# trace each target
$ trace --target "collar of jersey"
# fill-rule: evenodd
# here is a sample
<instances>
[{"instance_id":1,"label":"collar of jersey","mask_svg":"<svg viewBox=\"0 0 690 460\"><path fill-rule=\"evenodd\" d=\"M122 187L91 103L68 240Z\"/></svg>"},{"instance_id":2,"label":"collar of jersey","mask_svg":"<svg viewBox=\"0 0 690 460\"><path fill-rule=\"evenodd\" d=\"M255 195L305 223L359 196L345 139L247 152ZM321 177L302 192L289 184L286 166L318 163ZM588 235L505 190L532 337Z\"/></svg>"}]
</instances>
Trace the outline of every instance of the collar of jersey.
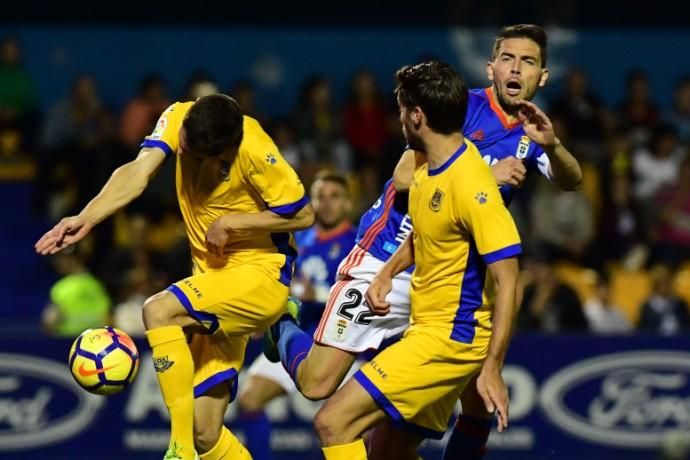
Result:
<instances>
[{"instance_id":1,"label":"collar of jersey","mask_svg":"<svg viewBox=\"0 0 690 460\"><path fill-rule=\"evenodd\" d=\"M439 167L435 169L428 169L428 176L434 176L439 174L446 170L467 148L467 144L464 140L463 143L460 147L444 164Z\"/></svg>"},{"instance_id":2,"label":"collar of jersey","mask_svg":"<svg viewBox=\"0 0 690 460\"><path fill-rule=\"evenodd\" d=\"M323 241L336 238L344 234L352 229L352 224L348 219L334 228L326 231L320 229L316 226L316 237L318 241Z\"/></svg>"}]
</instances>

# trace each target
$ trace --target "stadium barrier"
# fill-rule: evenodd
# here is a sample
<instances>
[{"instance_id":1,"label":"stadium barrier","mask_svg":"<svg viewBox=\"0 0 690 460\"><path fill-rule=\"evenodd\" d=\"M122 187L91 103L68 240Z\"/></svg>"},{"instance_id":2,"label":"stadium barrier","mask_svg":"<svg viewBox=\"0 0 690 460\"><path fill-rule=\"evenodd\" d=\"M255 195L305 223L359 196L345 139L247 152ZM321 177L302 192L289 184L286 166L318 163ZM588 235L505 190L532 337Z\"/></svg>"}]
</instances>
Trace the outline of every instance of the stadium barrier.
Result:
<instances>
[{"instance_id":1,"label":"stadium barrier","mask_svg":"<svg viewBox=\"0 0 690 460\"><path fill-rule=\"evenodd\" d=\"M491 433L489 459L640 459L655 458L655 452L664 443L670 444L688 437L690 426L690 337L664 338L639 336L608 338L585 336L517 336L512 344L504 374L511 392L510 427L504 434ZM138 342L143 357L140 373L131 387L121 394L107 398L88 394L74 383L66 365L70 341L40 337L0 338L0 459L160 459L167 442L168 415L162 400L146 343ZM321 458L311 421L319 405L295 395L272 402L267 413L275 426L271 443L274 460ZM245 436L235 408L231 404L225 420L240 437ZM424 458L439 458L443 441L424 444ZM258 343L250 345L251 357L260 352Z\"/></svg>"}]
</instances>

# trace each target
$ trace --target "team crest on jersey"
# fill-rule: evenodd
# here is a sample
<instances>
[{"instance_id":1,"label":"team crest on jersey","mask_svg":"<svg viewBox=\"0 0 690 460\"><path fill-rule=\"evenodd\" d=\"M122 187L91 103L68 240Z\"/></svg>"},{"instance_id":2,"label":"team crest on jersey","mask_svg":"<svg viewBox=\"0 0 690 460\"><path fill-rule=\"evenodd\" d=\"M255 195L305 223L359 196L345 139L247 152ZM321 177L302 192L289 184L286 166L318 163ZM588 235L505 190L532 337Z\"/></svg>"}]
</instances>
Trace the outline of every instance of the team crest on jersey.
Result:
<instances>
[{"instance_id":1,"label":"team crest on jersey","mask_svg":"<svg viewBox=\"0 0 690 460\"><path fill-rule=\"evenodd\" d=\"M484 204L488 201L488 197L486 193L484 192L478 192L475 196L476 201L480 204Z\"/></svg>"},{"instance_id":2,"label":"team crest on jersey","mask_svg":"<svg viewBox=\"0 0 690 460\"><path fill-rule=\"evenodd\" d=\"M338 318L336 328L336 335L335 339L339 341L341 341L345 340L348 325L348 321L344 320L345 319Z\"/></svg>"},{"instance_id":3,"label":"team crest on jersey","mask_svg":"<svg viewBox=\"0 0 690 460\"><path fill-rule=\"evenodd\" d=\"M151 139L160 139L160 138L164 132L167 126L167 118L163 115L158 121L154 130L150 136L148 137Z\"/></svg>"},{"instance_id":4,"label":"team crest on jersey","mask_svg":"<svg viewBox=\"0 0 690 460\"><path fill-rule=\"evenodd\" d=\"M469 139L475 141L483 141L485 138L485 134L483 129L478 129L470 134Z\"/></svg>"},{"instance_id":5,"label":"team crest on jersey","mask_svg":"<svg viewBox=\"0 0 690 460\"><path fill-rule=\"evenodd\" d=\"M226 182L230 180L230 163L229 161L221 160L219 164L218 173L218 178L223 181Z\"/></svg>"},{"instance_id":6,"label":"team crest on jersey","mask_svg":"<svg viewBox=\"0 0 690 460\"><path fill-rule=\"evenodd\" d=\"M527 135L522 135L520 139L516 152L515 156L519 159L523 159L527 157L527 154L529 149L530 139Z\"/></svg>"},{"instance_id":7,"label":"team crest on jersey","mask_svg":"<svg viewBox=\"0 0 690 460\"><path fill-rule=\"evenodd\" d=\"M429 203L429 206L432 211L437 212L441 209L442 200L444 196L444 192L437 188L434 193Z\"/></svg>"},{"instance_id":8,"label":"team crest on jersey","mask_svg":"<svg viewBox=\"0 0 690 460\"><path fill-rule=\"evenodd\" d=\"M266 157L266 160L268 163L273 165L277 163L277 161L278 161L276 157L273 153L269 153Z\"/></svg>"},{"instance_id":9,"label":"team crest on jersey","mask_svg":"<svg viewBox=\"0 0 690 460\"><path fill-rule=\"evenodd\" d=\"M339 255L341 251L341 247L339 243L334 243L330 248L328 253L328 257L331 259L336 259Z\"/></svg>"}]
</instances>

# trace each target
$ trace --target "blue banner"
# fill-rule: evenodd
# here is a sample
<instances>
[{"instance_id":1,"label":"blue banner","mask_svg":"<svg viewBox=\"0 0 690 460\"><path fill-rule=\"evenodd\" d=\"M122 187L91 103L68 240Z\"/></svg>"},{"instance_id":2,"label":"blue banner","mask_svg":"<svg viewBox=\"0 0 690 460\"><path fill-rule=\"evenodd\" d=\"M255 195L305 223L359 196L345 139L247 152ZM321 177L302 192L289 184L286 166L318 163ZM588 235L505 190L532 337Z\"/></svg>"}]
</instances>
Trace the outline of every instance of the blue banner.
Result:
<instances>
[{"instance_id":1,"label":"blue banner","mask_svg":"<svg viewBox=\"0 0 690 460\"><path fill-rule=\"evenodd\" d=\"M490 55L496 28L405 28L211 27L117 27L7 25L4 32L19 37L24 47L24 64L35 80L44 110L68 93L73 77L82 73L93 75L98 83L101 94L108 105L117 107L134 96L140 78L151 73L162 73L172 89L171 95L179 94L193 71L203 69L217 79L223 91L227 91L233 82L242 79L250 80L256 87L258 108L270 115L284 115L295 109L300 86L309 75L316 73L332 78L336 100L343 101L348 96L350 79L357 70L367 68L374 73L385 91L392 90L394 71L403 65L416 62L422 58L435 57L455 65L471 86L488 86L485 65ZM670 107L674 88L678 80L690 71L687 60L669 64L671 42L678 51L690 48L690 32L686 29L655 30L625 29L573 29L551 28L549 32L549 56L550 80L539 97L554 95L567 68L577 64L589 74L591 87L611 107L617 107L624 95L626 73L632 69L642 69L650 75L651 94L655 103L664 108Z\"/></svg>"},{"instance_id":2,"label":"blue banner","mask_svg":"<svg viewBox=\"0 0 690 460\"><path fill-rule=\"evenodd\" d=\"M690 338L625 337L621 338L520 336L515 338L503 373L511 391L511 427L503 434L491 433L488 459L625 459L638 460L654 458L662 443L672 444L690 436ZM69 341L37 337L0 340L0 459L161 459L168 441L168 416L145 343L139 343L142 354L141 370L133 385L122 394L107 398L88 394L74 383L66 365ZM322 458L311 422L319 404L294 395L273 402L266 411L274 426L271 444L274 460ZM245 434L232 404L226 415L226 422L241 439ZM425 443L421 452L425 459L439 458L443 442ZM249 352L253 357L260 351L254 343Z\"/></svg>"}]
</instances>

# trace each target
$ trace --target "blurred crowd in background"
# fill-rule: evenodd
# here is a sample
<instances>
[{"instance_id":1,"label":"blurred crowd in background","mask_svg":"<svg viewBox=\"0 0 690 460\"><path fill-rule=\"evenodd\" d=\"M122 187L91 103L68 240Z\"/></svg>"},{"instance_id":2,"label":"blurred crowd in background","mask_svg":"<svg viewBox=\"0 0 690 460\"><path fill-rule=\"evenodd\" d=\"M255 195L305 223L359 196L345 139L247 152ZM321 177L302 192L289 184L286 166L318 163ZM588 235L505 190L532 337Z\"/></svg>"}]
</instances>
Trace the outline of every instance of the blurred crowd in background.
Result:
<instances>
[{"instance_id":1,"label":"blurred crowd in background","mask_svg":"<svg viewBox=\"0 0 690 460\"><path fill-rule=\"evenodd\" d=\"M670 335L690 330L690 155L690 76L677 82L672 102L655 100L644 72L631 69L624 84L626 97L616 106L605 106L588 82L588 74L574 67L566 74L562 92L542 107L552 119L561 140L581 162L585 179L580 192L563 192L541 178L529 178L510 208L521 230L525 251L522 263L525 292L519 320L519 331L617 333L643 332ZM99 82L88 75L77 76L60 101L43 112L31 76L22 66L22 45L10 37L0 43L0 181L33 183L32 213L48 223L79 211L100 189L114 168L134 158L142 138L152 131L161 112L173 101L185 101L219 91L233 96L247 114L259 120L308 188L316 172L327 167L349 173L354 201L353 221L375 201L405 146L390 82L378 82L365 68L353 75L347 99L334 100L328 74L315 75L305 81L292 112L270 118L255 103L255 91L250 81L233 81L231 77L212 76L201 71L191 74L183 94L172 94L159 74L141 80L137 93L113 106L105 104L99 94ZM59 279L50 291L50 305L42 316L47 329L58 335L75 335L91 325L101 325L113 317L116 324L134 334L141 331L140 308L145 298L190 273L189 254L174 189L174 161L168 161L139 200L96 228L91 238L72 252L50 259Z\"/></svg>"}]
</instances>

